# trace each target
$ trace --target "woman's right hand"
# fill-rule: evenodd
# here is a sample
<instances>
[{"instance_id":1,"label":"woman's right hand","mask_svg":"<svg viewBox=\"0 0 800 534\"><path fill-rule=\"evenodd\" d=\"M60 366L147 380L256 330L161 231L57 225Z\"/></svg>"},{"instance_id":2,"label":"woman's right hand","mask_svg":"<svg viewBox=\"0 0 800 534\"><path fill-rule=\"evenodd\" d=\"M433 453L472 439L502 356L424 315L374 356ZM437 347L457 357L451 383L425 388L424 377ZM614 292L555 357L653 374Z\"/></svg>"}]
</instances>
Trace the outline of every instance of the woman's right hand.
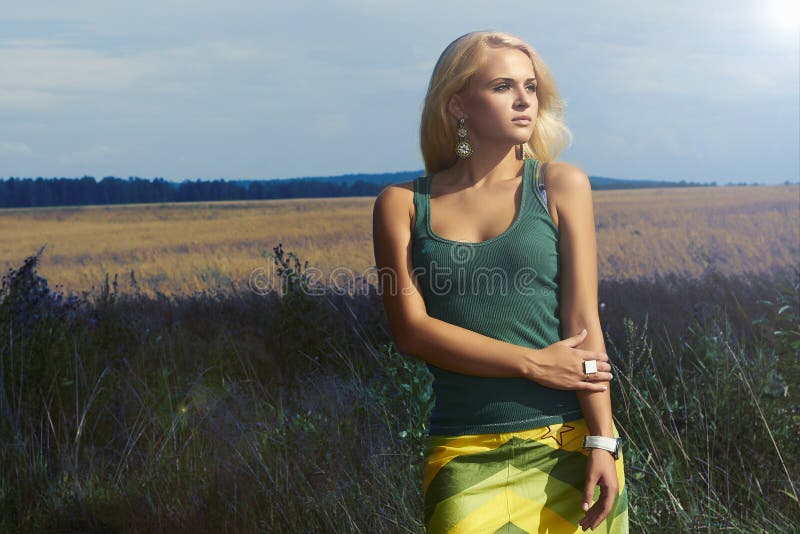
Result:
<instances>
[{"instance_id":1,"label":"woman's right hand","mask_svg":"<svg viewBox=\"0 0 800 534\"><path fill-rule=\"evenodd\" d=\"M587 334L585 328L581 333L557 342L536 351L535 364L532 379L539 384L553 389L568 390L602 391L607 389L607 382L613 378L607 354L598 352L573 348L584 340ZM597 360L597 373L590 375L590 381L586 381L583 364L587 360Z\"/></svg>"}]
</instances>

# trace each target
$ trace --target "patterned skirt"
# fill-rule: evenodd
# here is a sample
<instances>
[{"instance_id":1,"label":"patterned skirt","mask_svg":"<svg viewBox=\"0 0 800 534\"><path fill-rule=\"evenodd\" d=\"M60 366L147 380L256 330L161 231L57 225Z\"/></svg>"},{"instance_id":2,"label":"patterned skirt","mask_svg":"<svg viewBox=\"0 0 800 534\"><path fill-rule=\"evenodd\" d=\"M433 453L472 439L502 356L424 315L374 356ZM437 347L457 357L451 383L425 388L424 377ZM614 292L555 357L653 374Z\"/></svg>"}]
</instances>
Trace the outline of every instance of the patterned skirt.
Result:
<instances>
[{"instance_id":1,"label":"patterned skirt","mask_svg":"<svg viewBox=\"0 0 800 534\"><path fill-rule=\"evenodd\" d=\"M583 436L590 434L584 418L569 422L516 432L454 436L431 435L427 437L423 474L424 516L426 530L429 534L452 533L583 533L579 523L586 513L581 509L588 452L583 449ZM623 455L615 461L620 491L611 511L593 533L628 533L628 497L623 468ZM600 488L596 486L593 504L599 497ZM619 436L614 425L614 436Z\"/></svg>"}]
</instances>

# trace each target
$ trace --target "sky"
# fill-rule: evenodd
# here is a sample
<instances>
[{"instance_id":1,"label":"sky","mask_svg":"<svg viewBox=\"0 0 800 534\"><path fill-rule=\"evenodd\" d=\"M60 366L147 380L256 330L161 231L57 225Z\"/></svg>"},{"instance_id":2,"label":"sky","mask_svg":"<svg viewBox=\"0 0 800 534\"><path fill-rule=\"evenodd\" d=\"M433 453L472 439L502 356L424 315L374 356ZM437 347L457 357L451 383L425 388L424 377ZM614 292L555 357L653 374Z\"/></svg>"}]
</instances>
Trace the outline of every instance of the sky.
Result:
<instances>
[{"instance_id":1,"label":"sky","mask_svg":"<svg viewBox=\"0 0 800 534\"><path fill-rule=\"evenodd\" d=\"M447 44L468 31L490 29L514 33L529 42L547 64L566 104L565 117L574 141L557 159L575 164L590 175L629 179L776 183L800 181L800 3L786 0L678 0L669 2L577 1L573 2L444 0L440 1L272 1L142 0L126 3L91 0L15 2L0 0L0 178L104 176L185 179L261 179L422 170L418 133L420 111L433 66Z\"/></svg>"}]
</instances>

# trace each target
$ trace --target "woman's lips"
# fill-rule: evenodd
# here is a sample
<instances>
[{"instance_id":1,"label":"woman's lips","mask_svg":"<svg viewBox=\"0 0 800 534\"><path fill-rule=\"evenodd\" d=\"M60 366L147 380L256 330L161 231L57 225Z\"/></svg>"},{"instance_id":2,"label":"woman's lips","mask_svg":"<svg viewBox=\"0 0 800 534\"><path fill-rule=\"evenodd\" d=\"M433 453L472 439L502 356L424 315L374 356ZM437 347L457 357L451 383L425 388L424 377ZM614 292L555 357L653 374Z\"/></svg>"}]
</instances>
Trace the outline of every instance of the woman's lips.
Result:
<instances>
[{"instance_id":1,"label":"woman's lips","mask_svg":"<svg viewBox=\"0 0 800 534\"><path fill-rule=\"evenodd\" d=\"M512 122L519 125L524 125L526 126L532 123L530 117L517 117L513 119L512 118Z\"/></svg>"}]
</instances>

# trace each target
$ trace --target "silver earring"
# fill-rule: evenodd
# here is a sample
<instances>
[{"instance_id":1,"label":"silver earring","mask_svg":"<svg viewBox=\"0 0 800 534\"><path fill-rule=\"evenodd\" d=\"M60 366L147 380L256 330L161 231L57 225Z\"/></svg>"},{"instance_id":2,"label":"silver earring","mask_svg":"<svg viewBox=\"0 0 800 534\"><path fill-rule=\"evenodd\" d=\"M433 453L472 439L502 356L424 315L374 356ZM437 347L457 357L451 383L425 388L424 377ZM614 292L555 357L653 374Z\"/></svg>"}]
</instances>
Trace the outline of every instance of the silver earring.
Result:
<instances>
[{"instance_id":1,"label":"silver earring","mask_svg":"<svg viewBox=\"0 0 800 534\"><path fill-rule=\"evenodd\" d=\"M467 139L467 130L464 124L466 119L460 117L457 132L458 141L457 142L455 151L457 156L462 159L467 159L473 154L473 148Z\"/></svg>"},{"instance_id":2,"label":"silver earring","mask_svg":"<svg viewBox=\"0 0 800 534\"><path fill-rule=\"evenodd\" d=\"M525 158L525 143L520 143L517 147L517 159L522 160L526 159Z\"/></svg>"}]
</instances>

